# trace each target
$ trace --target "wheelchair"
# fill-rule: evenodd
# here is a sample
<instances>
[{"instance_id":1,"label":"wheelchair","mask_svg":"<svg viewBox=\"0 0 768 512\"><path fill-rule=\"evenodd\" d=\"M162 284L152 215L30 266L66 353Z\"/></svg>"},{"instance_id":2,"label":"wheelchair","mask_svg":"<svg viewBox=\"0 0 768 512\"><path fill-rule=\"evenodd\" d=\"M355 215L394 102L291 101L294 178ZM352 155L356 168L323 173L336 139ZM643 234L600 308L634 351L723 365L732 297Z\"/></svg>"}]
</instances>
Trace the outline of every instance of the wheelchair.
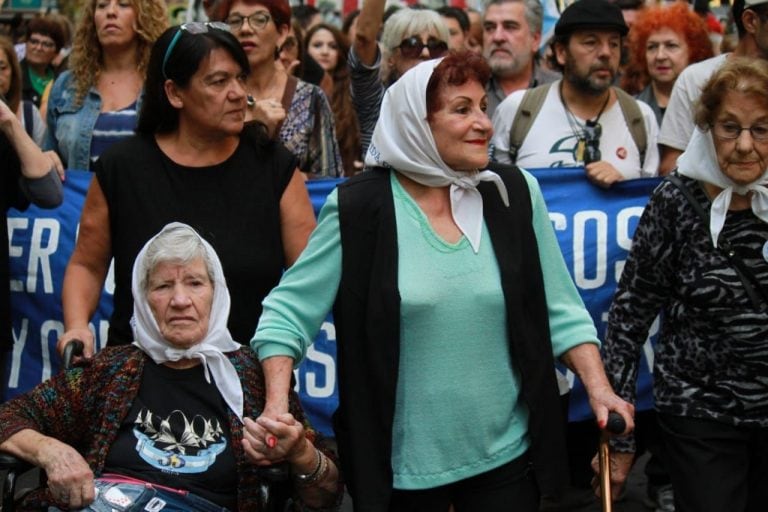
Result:
<instances>
[{"instance_id":1,"label":"wheelchair","mask_svg":"<svg viewBox=\"0 0 768 512\"><path fill-rule=\"evenodd\" d=\"M29 493L46 484L44 472L25 461L19 459L9 454L0 452L0 512L14 512L17 504ZM287 510L291 503L291 491L290 470L286 464L277 464L273 466L263 468L259 471L263 481L259 490L263 512L281 512ZM83 343L78 340L74 340L65 346L62 362L63 369L71 368L73 358L82 355Z\"/></svg>"}]
</instances>

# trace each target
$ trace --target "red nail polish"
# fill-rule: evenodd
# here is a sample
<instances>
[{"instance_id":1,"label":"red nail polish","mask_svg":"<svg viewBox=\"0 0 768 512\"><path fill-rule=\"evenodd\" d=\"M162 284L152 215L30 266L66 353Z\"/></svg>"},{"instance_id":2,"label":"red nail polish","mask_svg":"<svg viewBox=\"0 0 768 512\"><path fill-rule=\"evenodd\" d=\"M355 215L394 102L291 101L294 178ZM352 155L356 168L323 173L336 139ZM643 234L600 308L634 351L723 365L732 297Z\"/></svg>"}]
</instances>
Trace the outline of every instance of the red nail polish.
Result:
<instances>
[{"instance_id":1,"label":"red nail polish","mask_svg":"<svg viewBox=\"0 0 768 512\"><path fill-rule=\"evenodd\" d=\"M273 436L268 436L267 439L267 446L270 448L274 448L277 444L277 438Z\"/></svg>"}]
</instances>

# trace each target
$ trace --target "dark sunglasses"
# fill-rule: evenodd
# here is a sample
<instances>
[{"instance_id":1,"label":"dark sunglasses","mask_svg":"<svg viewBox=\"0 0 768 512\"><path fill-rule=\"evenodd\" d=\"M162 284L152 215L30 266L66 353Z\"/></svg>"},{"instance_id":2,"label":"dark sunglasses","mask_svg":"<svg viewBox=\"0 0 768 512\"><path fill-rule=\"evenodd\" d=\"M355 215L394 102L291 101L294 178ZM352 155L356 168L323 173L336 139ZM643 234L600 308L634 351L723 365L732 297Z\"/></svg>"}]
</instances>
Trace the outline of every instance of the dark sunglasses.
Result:
<instances>
[{"instance_id":1,"label":"dark sunglasses","mask_svg":"<svg viewBox=\"0 0 768 512\"><path fill-rule=\"evenodd\" d=\"M417 59L422 53L424 48L427 48L429 53L430 58L438 58L443 56L448 50L448 46L446 42L436 39L429 39L425 45L418 36L413 36L403 40L397 48L399 48L402 56L411 59Z\"/></svg>"},{"instance_id":2,"label":"dark sunglasses","mask_svg":"<svg viewBox=\"0 0 768 512\"><path fill-rule=\"evenodd\" d=\"M599 147L602 130L601 125L594 121L587 121L584 128L584 149L583 160L585 165L598 161L602 159Z\"/></svg>"},{"instance_id":3,"label":"dark sunglasses","mask_svg":"<svg viewBox=\"0 0 768 512\"><path fill-rule=\"evenodd\" d=\"M181 36L182 32L186 32L192 34L200 34L207 33L209 30L213 29L230 32L230 26L225 23L219 22L190 22L181 25L174 35L165 52L161 69L164 78L168 79L166 72L166 65L171 55Z\"/></svg>"}]
</instances>

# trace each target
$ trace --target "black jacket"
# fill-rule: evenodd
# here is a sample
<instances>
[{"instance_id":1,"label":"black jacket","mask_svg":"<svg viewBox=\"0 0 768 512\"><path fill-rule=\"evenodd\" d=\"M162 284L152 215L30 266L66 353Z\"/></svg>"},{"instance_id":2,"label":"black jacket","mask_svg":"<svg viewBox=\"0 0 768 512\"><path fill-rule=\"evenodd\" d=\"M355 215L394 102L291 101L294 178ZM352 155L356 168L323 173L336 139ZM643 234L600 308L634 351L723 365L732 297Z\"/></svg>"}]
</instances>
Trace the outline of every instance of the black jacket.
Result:
<instances>
[{"instance_id":1,"label":"black jacket","mask_svg":"<svg viewBox=\"0 0 768 512\"><path fill-rule=\"evenodd\" d=\"M398 255L394 206L388 170L376 169L352 178L338 188L340 232L342 248L342 274L334 312L338 343L339 407L333 419L343 471L356 511L388 511L392 484L391 457L392 433L399 357L400 298L397 286ZM557 495L567 481L565 441L549 331L546 301L536 240L532 225L532 207L527 183L518 168L497 169L506 184L511 206L505 207L494 184L483 181L478 187L484 202L484 216L499 264L506 306L510 353L522 377L521 396L530 410L528 429L535 477L542 494Z\"/></svg>"}]
</instances>

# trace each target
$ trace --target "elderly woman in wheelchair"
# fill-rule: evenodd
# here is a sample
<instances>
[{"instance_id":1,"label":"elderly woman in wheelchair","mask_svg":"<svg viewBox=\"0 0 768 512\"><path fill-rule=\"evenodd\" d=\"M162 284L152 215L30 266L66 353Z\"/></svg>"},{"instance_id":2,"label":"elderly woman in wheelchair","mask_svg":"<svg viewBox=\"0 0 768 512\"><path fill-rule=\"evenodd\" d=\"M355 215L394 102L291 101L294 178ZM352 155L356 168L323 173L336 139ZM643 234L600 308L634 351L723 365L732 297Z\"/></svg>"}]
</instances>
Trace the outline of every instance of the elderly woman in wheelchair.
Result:
<instances>
[{"instance_id":1,"label":"elderly woman in wheelchair","mask_svg":"<svg viewBox=\"0 0 768 512\"><path fill-rule=\"evenodd\" d=\"M47 474L48 486L29 496L23 506L95 510L208 511L261 511L259 468L280 460L285 461L292 472L291 499L295 510L334 508L341 501L342 485L332 452L324 448L307 424L296 395L290 395L290 412L274 420L258 419L260 427L269 431L277 441L268 445L252 433L265 402L266 387L261 368L252 350L233 341L226 327L230 301L220 262L213 248L188 225L171 223L145 245L134 264L132 290L135 299L133 325L135 340L131 346L108 347L74 368L55 376L24 395L0 406L0 449L41 467Z\"/></svg>"}]
</instances>

